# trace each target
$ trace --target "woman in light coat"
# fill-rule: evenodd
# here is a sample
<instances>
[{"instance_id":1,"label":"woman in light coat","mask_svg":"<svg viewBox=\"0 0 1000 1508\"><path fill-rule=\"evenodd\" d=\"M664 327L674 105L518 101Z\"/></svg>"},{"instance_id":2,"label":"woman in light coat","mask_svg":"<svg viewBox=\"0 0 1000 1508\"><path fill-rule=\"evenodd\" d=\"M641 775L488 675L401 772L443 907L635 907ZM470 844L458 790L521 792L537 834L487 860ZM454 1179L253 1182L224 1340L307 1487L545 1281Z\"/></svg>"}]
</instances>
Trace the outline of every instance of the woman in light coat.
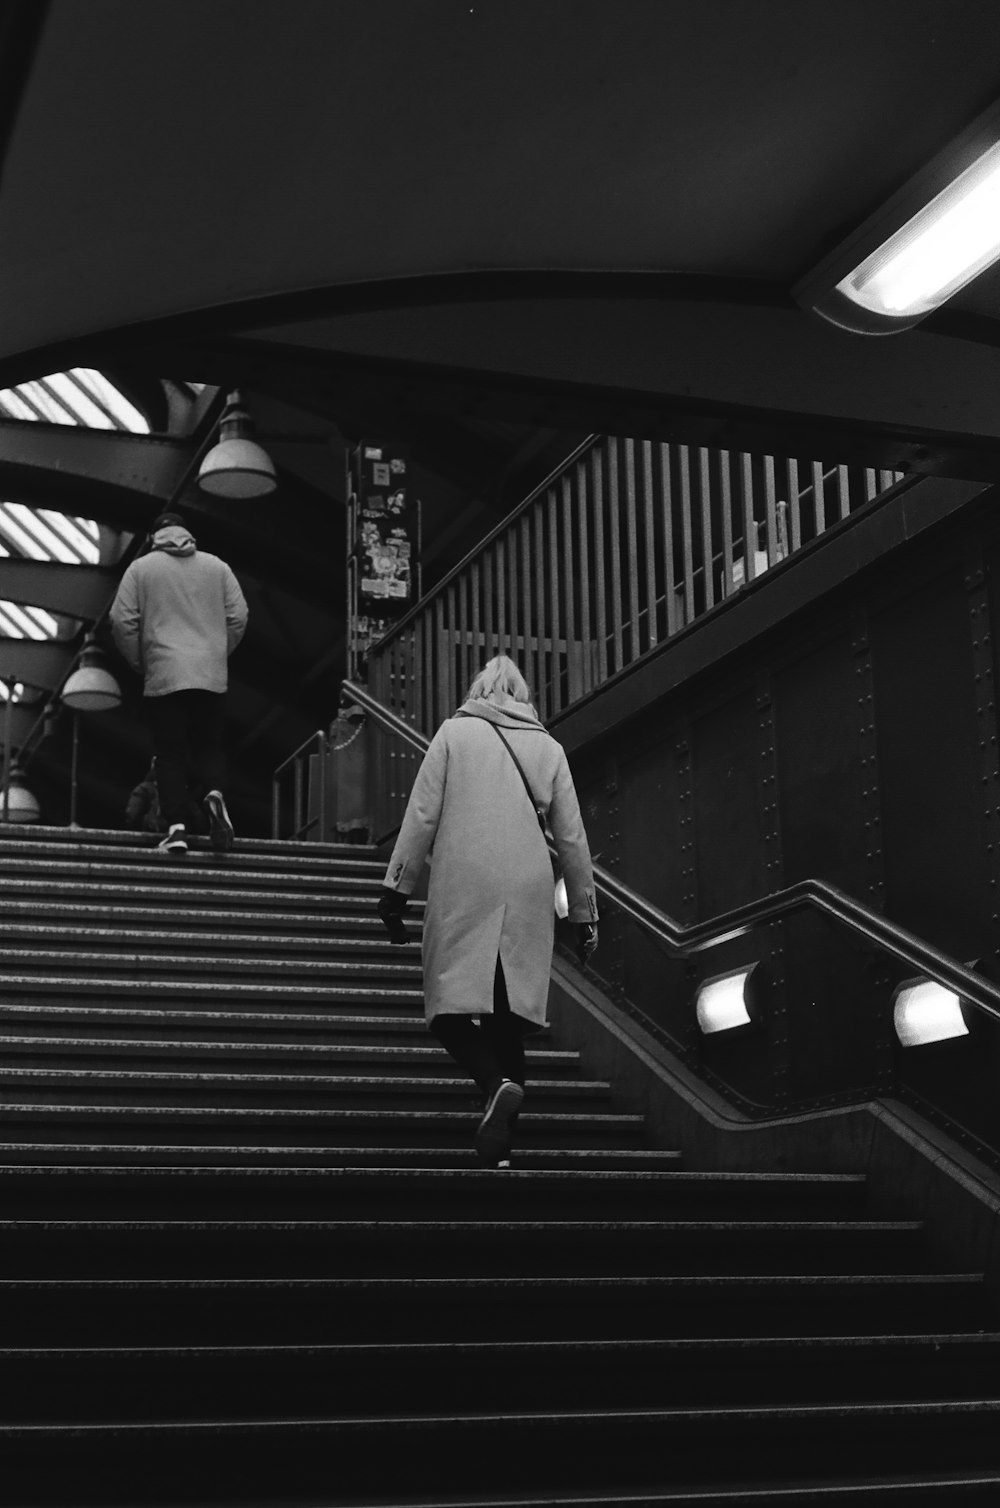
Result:
<instances>
[{"instance_id":1,"label":"woman in light coat","mask_svg":"<svg viewBox=\"0 0 1000 1508\"><path fill-rule=\"evenodd\" d=\"M432 860L423 931L423 968L426 1018L430 1029L484 1093L487 1107L476 1135L476 1152L488 1166L507 1162L512 1128L524 1096L524 1036L545 1024L554 928L552 863L539 817L549 824L566 887L570 921L576 924L581 961L597 946L597 910L590 853L565 752L538 721L523 677L511 658L498 655L475 677L464 705L439 728L418 771L383 884L379 910L394 942L408 941L401 917L425 863Z\"/></svg>"}]
</instances>

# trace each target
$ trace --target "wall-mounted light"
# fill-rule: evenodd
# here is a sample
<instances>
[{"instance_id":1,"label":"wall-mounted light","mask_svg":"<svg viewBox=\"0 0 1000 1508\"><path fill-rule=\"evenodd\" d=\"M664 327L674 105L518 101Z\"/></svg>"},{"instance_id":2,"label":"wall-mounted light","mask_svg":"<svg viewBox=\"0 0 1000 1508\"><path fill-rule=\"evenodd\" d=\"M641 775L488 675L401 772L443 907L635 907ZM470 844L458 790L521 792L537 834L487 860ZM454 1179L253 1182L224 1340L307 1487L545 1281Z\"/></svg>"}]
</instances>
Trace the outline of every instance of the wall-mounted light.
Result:
<instances>
[{"instance_id":1,"label":"wall-mounted light","mask_svg":"<svg viewBox=\"0 0 1000 1508\"><path fill-rule=\"evenodd\" d=\"M26 784L23 772L16 760L12 760L0 803L0 817L4 822L17 823L29 823L38 821L40 816L40 807L37 799Z\"/></svg>"},{"instance_id":2,"label":"wall-mounted light","mask_svg":"<svg viewBox=\"0 0 1000 1508\"><path fill-rule=\"evenodd\" d=\"M60 693L62 702L74 711L91 712L111 710L120 705L122 698L121 690L114 676L106 669L100 649L89 640L84 646L77 665L65 682Z\"/></svg>"},{"instance_id":3,"label":"wall-mounted light","mask_svg":"<svg viewBox=\"0 0 1000 1508\"><path fill-rule=\"evenodd\" d=\"M275 466L269 455L253 438L253 422L243 404L238 389L230 393L220 423L220 440L204 457L199 470L198 481L203 490L228 500L244 500L273 493L277 485Z\"/></svg>"},{"instance_id":4,"label":"wall-mounted light","mask_svg":"<svg viewBox=\"0 0 1000 1508\"><path fill-rule=\"evenodd\" d=\"M799 282L792 291L797 301L839 326L856 333L886 334L911 328L1000 259L1000 107L994 106L974 123L965 134L931 162L848 239Z\"/></svg>"},{"instance_id":5,"label":"wall-mounted light","mask_svg":"<svg viewBox=\"0 0 1000 1508\"><path fill-rule=\"evenodd\" d=\"M704 1034L712 1034L751 1024L757 1018L752 977L756 968L755 963L706 980L699 987L696 1006L696 1014L699 1027Z\"/></svg>"},{"instance_id":6,"label":"wall-mounted light","mask_svg":"<svg viewBox=\"0 0 1000 1508\"><path fill-rule=\"evenodd\" d=\"M928 979L914 979L901 983L893 993L893 1017L895 1030L900 1043L905 1047L911 1047L969 1034L958 994Z\"/></svg>"}]
</instances>

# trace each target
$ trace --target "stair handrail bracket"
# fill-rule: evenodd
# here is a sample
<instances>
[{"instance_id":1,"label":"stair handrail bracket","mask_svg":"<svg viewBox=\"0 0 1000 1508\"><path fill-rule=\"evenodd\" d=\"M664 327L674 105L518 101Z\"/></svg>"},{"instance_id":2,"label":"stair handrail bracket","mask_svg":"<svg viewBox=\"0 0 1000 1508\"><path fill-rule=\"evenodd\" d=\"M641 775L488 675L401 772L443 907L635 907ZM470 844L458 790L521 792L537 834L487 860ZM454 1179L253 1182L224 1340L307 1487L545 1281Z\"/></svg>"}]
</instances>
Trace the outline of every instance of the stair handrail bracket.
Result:
<instances>
[{"instance_id":1,"label":"stair handrail bracket","mask_svg":"<svg viewBox=\"0 0 1000 1508\"><path fill-rule=\"evenodd\" d=\"M717 916L685 925L679 922L595 862L594 875L596 892L681 958L703 952L803 909L813 909L845 927L852 935L914 969L995 1020L1000 1021L1000 989L971 968L876 911L833 884L818 878L804 879ZM429 747L430 739L382 703L365 687L345 679L342 687L383 727L421 754Z\"/></svg>"}]
</instances>

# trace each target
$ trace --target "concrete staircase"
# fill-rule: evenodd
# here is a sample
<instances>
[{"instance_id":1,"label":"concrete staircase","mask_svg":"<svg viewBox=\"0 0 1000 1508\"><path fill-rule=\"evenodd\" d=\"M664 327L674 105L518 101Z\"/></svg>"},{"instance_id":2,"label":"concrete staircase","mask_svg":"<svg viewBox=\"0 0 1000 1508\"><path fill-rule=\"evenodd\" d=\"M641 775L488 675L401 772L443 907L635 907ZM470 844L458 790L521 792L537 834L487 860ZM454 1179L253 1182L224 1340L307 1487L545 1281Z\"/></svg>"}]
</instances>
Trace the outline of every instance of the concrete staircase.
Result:
<instances>
[{"instance_id":1,"label":"concrete staircase","mask_svg":"<svg viewBox=\"0 0 1000 1508\"><path fill-rule=\"evenodd\" d=\"M479 1100L423 1027L418 952L389 948L373 910L383 866L359 848L243 840L225 857L199 846L178 859L121 833L10 829L0 840L0 1501L4 1504L468 1505L699 1504L714 1505L996 1502L1000 1496L1000 1338L981 1272L939 1272L928 1256L919 1219L880 1219L858 1175L719 1174L680 1167L677 1154L648 1145L643 1123L549 1037L534 1038L513 1170L480 1170L470 1149Z\"/></svg>"}]
</instances>

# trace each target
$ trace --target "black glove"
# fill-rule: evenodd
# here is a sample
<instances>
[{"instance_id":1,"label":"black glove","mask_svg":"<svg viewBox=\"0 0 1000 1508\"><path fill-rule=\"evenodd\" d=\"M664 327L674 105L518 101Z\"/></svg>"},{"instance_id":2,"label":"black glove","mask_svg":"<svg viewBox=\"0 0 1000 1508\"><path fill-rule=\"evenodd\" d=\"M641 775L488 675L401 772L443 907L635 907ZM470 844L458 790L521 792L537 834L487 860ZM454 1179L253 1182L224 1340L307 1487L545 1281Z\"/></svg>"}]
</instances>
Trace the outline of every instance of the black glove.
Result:
<instances>
[{"instance_id":1,"label":"black glove","mask_svg":"<svg viewBox=\"0 0 1000 1508\"><path fill-rule=\"evenodd\" d=\"M596 923L585 922L574 924L577 938L576 946L578 958L581 966L585 967L590 957L598 945L598 928Z\"/></svg>"},{"instance_id":2,"label":"black glove","mask_svg":"<svg viewBox=\"0 0 1000 1508\"><path fill-rule=\"evenodd\" d=\"M409 942L410 938L404 925L402 918L408 903L408 895L384 886L377 907L378 913L389 935L391 944L403 945Z\"/></svg>"}]
</instances>

